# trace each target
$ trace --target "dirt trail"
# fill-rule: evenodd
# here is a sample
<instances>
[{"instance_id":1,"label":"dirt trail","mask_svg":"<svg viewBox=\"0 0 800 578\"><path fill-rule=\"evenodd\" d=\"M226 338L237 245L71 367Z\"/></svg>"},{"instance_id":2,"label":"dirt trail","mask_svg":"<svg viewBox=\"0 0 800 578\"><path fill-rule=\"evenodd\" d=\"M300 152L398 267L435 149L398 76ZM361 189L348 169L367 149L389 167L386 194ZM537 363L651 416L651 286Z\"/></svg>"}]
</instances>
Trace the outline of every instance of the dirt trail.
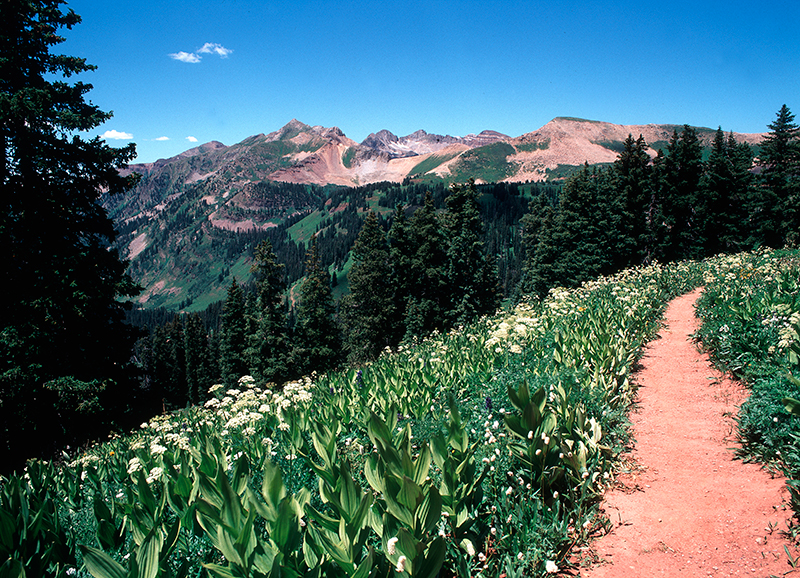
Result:
<instances>
[{"instance_id":1,"label":"dirt trail","mask_svg":"<svg viewBox=\"0 0 800 578\"><path fill-rule=\"evenodd\" d=\"M732 416L748 394L741 386L723 377L711 366L707 356L699 352L688 336L699 326L693 308L699 290L675 299L666 310L666 325L657 339L647 346L638 377L638 404L632 415L635 448L631 456L631 472L621 475L618 486L607 494L602 508L613 525L612 531L592 544L592 551L601 561L580 573L587 578L671 576L692 577L723 576L799 576L800 570L793 572L784 549L785 543L796 557L796 549L782 536L792 512L784 506L787 495L782 477L773 477L759 466L734 459L735 436Z\"/></svg>"}]
</instances>

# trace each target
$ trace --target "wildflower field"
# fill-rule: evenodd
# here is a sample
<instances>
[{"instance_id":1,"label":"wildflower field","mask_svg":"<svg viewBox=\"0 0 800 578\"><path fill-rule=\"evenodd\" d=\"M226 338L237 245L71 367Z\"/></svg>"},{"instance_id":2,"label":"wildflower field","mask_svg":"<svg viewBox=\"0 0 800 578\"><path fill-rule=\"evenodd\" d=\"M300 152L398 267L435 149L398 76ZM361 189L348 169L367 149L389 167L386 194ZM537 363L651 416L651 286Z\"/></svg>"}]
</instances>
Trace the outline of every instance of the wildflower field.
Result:
<instances>
[{"instance_id":1,"label":"wildflower field","mask_svg":"<svg viewBox=\"0 0 800 578\"><path fill-rule=\"evenodd\" d=\"M776 252L636 268L568 290L553 290L543 302L527 301L476 324L386 353L371 365L275 387L243 376L236 389L212 388L214 397L204 405L155 418L127 436L110 439L60 463L30 462L25 472L0 481L0 576L190 577L301 576L537 576L567 568L570 549L604 526L596 507L601 492L613 479L613 458L627 445L626 416L635 390L630 378L642 347L656 332L668 300L704 283L701 338L721 366L752 382L755 395L740 418L748 452L800 469L800 456L783 454L798 428L781 401L787 395L800 396L796 383L783 376L797 365L798 299L798 254Z\"/></svg>"}]
</instances>

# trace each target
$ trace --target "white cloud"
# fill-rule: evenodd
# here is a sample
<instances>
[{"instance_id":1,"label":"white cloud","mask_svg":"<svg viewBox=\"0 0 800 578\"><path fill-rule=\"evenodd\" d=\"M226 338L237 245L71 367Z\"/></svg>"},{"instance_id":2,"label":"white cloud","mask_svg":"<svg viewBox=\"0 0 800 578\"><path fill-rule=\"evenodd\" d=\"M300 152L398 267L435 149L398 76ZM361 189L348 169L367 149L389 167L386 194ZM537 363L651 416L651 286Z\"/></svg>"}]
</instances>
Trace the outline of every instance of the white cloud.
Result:
<instances>
[{"instance_id":1,"label":"white cloud","mask_svg":"<svg viewBox=\"0 0 800 578\"><path fill-rule=\"evenodd\" d=\"M161 136L154 139L156 141L168 141L170 140L169 137L165 136Z\"/></svg>"},{"instance_id":2,"label":"white cloud","mask_svg":"<svg viewBox=\"0 0 800 578\"><path fill-rule=\"evenodd\" d=\"M189 53L182 51L178 52L169 54L170 57L174 59L182 62L191 63L199 63L202 58L193 53Z\"/></svg>"},{"instance_id":3,"label":"white cloud","mask_svg":"<svg viewBox=\"0 0 800 578\"><path fill-rule=\"evenodd\" d=\"M186 140L193 143L198 142L198 140L196 137L192 136L188 136L187 135Z\"/></svg>"},{"instance_id":4,"label":"white cloud","mask_svg":"<svg viewBox=\"0 0 800 578\"><path fill-rule=\"evenodd\" d=\"M123 140L129 140L133 139L133 135L129 133L117 131L118 130L106 130L100 137L104 139Z\"/></svg>"},{"instance_id":5,"label":"white cloud","mask_svg":"<svg viewBox=\"0 0 800 578\"><path fill-rule=\"evenodd\" d=\"M191 53L183 51L168 54L171 58L182 62L191 63L197 63L201 62L202 58L199 54L216 54L222 58L227 58L234 50L228 49L217 43L206 43L195 53Z\"/></svg>"},{"instance_id":6,"label":"white cloud","mask_svg":"<svg viewBox=\"0 0 800 578\"><path fill-rule=\"evenodd\" d=\"M227 58L234 50L228 49L217 43L205 43L202 48L197 51L200 53L213 53L218 55L223 58Z\"/></svg>"}]
</instances>

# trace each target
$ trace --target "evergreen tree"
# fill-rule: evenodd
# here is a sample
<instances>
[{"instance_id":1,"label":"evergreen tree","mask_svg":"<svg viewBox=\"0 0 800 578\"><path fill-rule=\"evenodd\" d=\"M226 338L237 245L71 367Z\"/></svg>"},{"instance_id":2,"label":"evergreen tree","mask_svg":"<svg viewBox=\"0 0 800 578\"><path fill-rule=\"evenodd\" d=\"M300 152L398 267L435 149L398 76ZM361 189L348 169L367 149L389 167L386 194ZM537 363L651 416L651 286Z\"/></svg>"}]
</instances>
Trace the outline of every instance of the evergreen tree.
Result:
<instances>
[{"instance_id":1,"label":"evergreen tree","mask_svg":"<svg viewBox=\"0 0 800 578\"><path fill-rule=\"evenodd\" d=\"M341 332L335 318L335 310L328 271L322 266L316 234L307 253L305 276L300 289L300 301L297 311L297 322L295 328L296 348L293 354L296 366L300 374L308 374L313 371L324 372L334 368L340 363L342 354L342 343Z\"/></svg>"},{"instance_id":2,"label":"evergreen tree","mask_svg":"<svg viewBox=\"0 0 800 578\"><path fill-rule=\"evenodd\" d=\"M724 252L736 252L745 249L747 241L751 236L748 205L751 197L752 175L750 171L753 156L750 147L745 143L737 143L732 134L726 139L721 129L718 127L699 187L700 191L696 206L696 218L698 233L698 240L703 244L702 256L709 256Z\"/></svg>"},{"instance_id":3,"label":"evergreen tree","mask_svg":"<svg viewBox=\"0 0 800 578\"><path fill-rule=\"evenodd\" d=\"M623 233L625 239L619 243L616 237L623 230L619 222L623 216L619 203L613 203L619 199L613 185L613 177L610 171L602 170L586 165L579 171L566 180L559 201L559 210L554 223L554 245L558 248L557 257L553 267L551 283L567 287L574 287L588 279L614 271L623 258L620 254L630 249L630 236Z\"/></svg>"},{"instance_id":4,"label":"evergreen tree","mask_svg":"<svg viewBox=\"0 0 800 578\"><path fill-rule=\"evenodd\" d=\"M473 179L463 185L453 184L445 201L448 212L447 231L449 242L447 254L447 278L450 291L449 306L445 315L450 325L464 324L480 316L494 311L499 304L498 283L493 260L485 254L481 237L483 227L478 206L478 194Z\"/></svg>"},{"instance_id":5,"label":"evergreen tree","mask_svg":"<svg viewBox=\"0 0 800 578\"><path fill-rule=\"evenodd\" d=\"M443 330L447 322L445 315L448 308L450 299L447 276L447 243L435 208L432 194L427 191L423 206L415 211L408 228L408 245L409 257L406 262L408 280L404 315L405 337L422 337L436 330Z\"/></svg>"},{"instance_id":6,"label":"evergreen tree","mask_svg":"<svg viewBox=\"0 0 800 578\"><path fill-rule=\"evenodd\" d=\"M229 387L235 386L240 377L249 373L249 368L246 358L247 336L246 330L247 326L245 315L245 304L243 292L234 277L229 287L226 300L222 312L221 334L220 343L220 370L223 383Z\"/></svg>"},{"instance_id":7,"label":"evergreen tree","mask_svg":"<svg viewBox=\"0 0 800 578\"><path fill-rule=\"evenodd\" d=\"M784 104L777 114L776 120L768 126L770 131L761 143L759 158L762 185L757 217L760 237L766 245L776 248L781 247L788 242L795 244L799 240L797 236L800 225L800 139L800 127L794 122L795 116Z\"/></svg>"},{"instance_id":8,"label":"evergreen tree","mask_svg":"<svg viewBox=\"0 0 800 578\"><path fill-rule=\"evenodd\" d=\"M410 237L409 225L405 215L405 209L402 204L398 204L395 209L393 221L388 236L390 256L391 284L393 295L393 306L394 317L391 322L391 333L388 337L390 343L395 344L401 341L405 332L405 322L406 310L416 281L412 273L411 265L413 249Z\"/></svg>"},{"instance_id":9,"label":"evergreen tree","mask_svg":"<svg viewBox=\"0 0 800 578\"><path fill-rule=\"evenodd\" d=\"M207 392L215 376L210 375L208 341L204 324L199 314L195 313L186 317L184 332L185 345L186 393L187 402L192 405L201 403L206 397Z\"/></svg>"},{"instance_id":10,"label":"evergreen tree","mask_svg":"<svg viewBox=\"0 0 800 578\"><path fill-rule=\"evenodd\" d=\"M665 154L654 163L654 187L659 206L662 235L660 246L660 258L669 261L698 257L702 249L695 212L700 180L703 170L702 149L695 130L686 124L680 135L675 131Z\"/></svg>"},{"instance_id":11,"label":"evergreen tree","mask_svg":"<svg viewBox=\"0 0 800 578\"><path fill-rule=\"evenodd\" d=\"M187 391L185 343L184 327L181 315L176 314L173 319L166 327L166 337L167 353L169 357L169 370L164 385L166 405L167 409L174 409L185 406L187 401Z\"/></svg>"},{"instance_id":12,"label":"evergreen tree","mask_svg":"<svg viewBox=\"0 0 800 578\"><path fill-rule=\"evenodd\" d=\"M268 382L281 383L290 377L290 347L288 337L287 307L285 297L286 286L284 265L279 263L269 240L264 240L254 250L254 261L250 271L254 274L257 294L258 311L256 315L256 329L251 333L250 356L253 375L258 379Z\"/></svg>"},{"instance_id":13,"label":"evergreen tree","mask_svg":"<svg viewBox=\"0 0 800 578\"><path fill-rule=\"evenodd\" d=\"M554 284L554 277L552 270L558 255L558 249L555 245L555 220L556 210L542 193L529 200L528 211L523 217L521 222L523 230L522 241L526 254L520 286L520 294L531 294L543 297Z\"/></svg>"},{"instance_id":14,"label":"evergreen tree","mask_svg":"<svg viewBox=\"0 0 800 578\"><path fill-rule=\"evenodd\" d=\"M342 299L340 311L343 319L344 339L349 358L353 362L362 362L376 358L384 348L390 345L390 329L395 318L392 286L387 282L391 277L391 267L387 239L375 213L369 211L351 252L353 264L348 275L350 293Z\"/></svg>"},{"instance_id":15,"label":"evergreen tree","mask_svg":"<svg viewBox=\"0 0 800 578\"><path fill-rule=\"evenodd\" d=\"M102 195L122 194L133 186L136 176L121 177L119 170L135 156L134 144L115 150L100 139L84 140L77 133L92 130L112 116L83 99L92 86L81 82L69 83L64 79L95 69L83 59L50 53L51 49L65 40L58 34L61 28L70 29L81 21L73 11L62 12L59 0L5 0L2 7L3 25L0 34L0 156L0 264L4 285L0 317L0 456L4 470L18 466L23 460L78 441L110 423L98 413L104 408L121 416L136 395L127 380L134 335L124 324L123 298L137 292L117 251L108 249L115 239L113 224L98 201Z\"/></svg>"},{"instance_id":16,"label":"evergreen tree","mask_svg":"<svg viewBox=\"0 0 800 578\"><path fill-rule=\"evenodd\" d=\"M620 197L621 220L618 241L616 266L620 269L633 264L640 264L649 260L652 249L649 242L649 225L648 221L651 196L649 184L650 178L650 157L647 152L647 143L641 134L636 140L629 134L624 143L623 150L619 155L613 166L616 181L615 186Z\"/></svg>"}]
</instances>

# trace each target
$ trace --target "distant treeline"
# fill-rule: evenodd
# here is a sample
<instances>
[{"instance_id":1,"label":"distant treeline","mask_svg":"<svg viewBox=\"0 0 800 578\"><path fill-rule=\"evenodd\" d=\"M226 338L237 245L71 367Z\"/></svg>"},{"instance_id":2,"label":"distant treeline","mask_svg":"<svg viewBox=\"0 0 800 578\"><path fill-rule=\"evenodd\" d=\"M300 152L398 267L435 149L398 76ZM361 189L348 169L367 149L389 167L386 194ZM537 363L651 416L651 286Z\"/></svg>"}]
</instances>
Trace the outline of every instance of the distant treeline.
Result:
<instances>
[{"instance_id":1,"label":"distant treeline","mask_svg":"<svg viewBox=\"0 0 800 578\"><path fill-rule=\"evenodd\" d=\"M524 244L527 251L521 290L543 296L553 286L572 287L599 275L609 274L632 265L700 258L725 252L736 252L761 246L778 247L797 244L800 227L800 148L794 116L783 106L761 146L756 162L751 147L718 129L707 160L703 161L703 150L694 129L685 125L680 133L675 131L668 145L652 160L646 151L647 144L642 137L629 136L615 164L604 167L586 167L567 179L557 200L538 196L533 199L523 220Z\"/></svg>"}]
</instances>

